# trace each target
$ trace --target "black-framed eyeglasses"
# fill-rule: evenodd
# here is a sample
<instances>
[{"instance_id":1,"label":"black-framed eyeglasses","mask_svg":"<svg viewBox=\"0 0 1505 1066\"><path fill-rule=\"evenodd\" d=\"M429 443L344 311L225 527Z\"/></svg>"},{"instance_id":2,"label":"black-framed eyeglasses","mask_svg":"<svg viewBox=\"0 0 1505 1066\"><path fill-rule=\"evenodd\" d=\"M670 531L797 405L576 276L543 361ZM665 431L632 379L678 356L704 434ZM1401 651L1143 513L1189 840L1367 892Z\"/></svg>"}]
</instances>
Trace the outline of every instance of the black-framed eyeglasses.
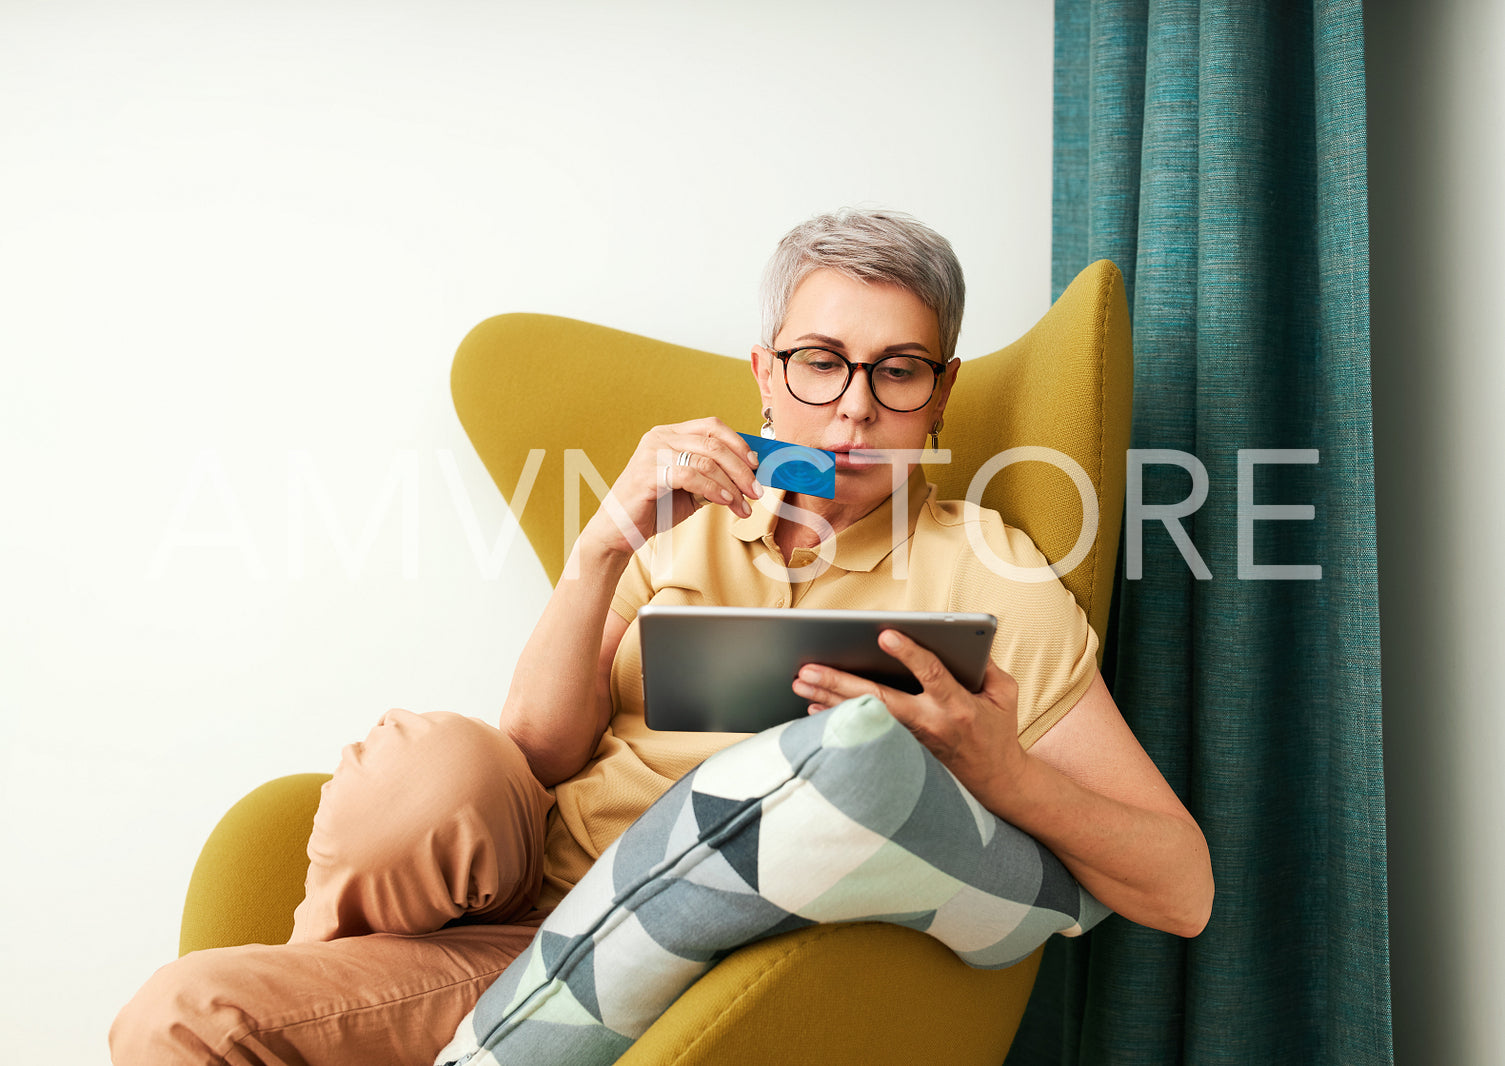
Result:
<instances>
[{"instance_id":1,"label":"black-framed eyeglasses","mask_svg":"<svg viewBox=\"0 0 1505 1066\"><path fill-rule=\"evenodd\" d=\"M805 347L772 351L783 362L786 387L794 398L808 405L819 406L833 403L845 393L859 367L867 371L870 389L875 399L881 406L898 413L913 412L926 406L936 390L945 364L918 356L903 354L886 356L870 363L854 363L839 353L825 348Z\"/></svg>"}]
</instances>

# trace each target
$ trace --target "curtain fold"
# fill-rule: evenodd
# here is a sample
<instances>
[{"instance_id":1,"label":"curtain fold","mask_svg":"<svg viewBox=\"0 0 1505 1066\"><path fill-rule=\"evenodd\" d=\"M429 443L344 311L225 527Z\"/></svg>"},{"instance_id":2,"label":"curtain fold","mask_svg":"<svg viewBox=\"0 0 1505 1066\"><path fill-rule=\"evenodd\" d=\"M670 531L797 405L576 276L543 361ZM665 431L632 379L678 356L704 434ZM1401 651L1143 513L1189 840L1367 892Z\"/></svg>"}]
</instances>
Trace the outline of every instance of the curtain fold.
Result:
<instances>
[{"instance_id":1,"label":"curtain fold","mask_svg":"<svg viewBox=\"0 0 1505 1066\"><path fill-rule=\"evenodd\" d=\"M1358 0L1285 3L1057 0L1052 284L1056 295L1087 262L1109 257L1124 271L1133 318L1136 363L1133 447L1181 453L1142 465L1145 506L1185 504L1191 559L1160 520L1142 521L1141 577L1121 577L1109 683L1127 720L1207 832L1218 888L1213 918L1203 935L1187 942L1115 918L1079 942L1053 942L1009 1064L1329 1063L1350 1066L1391 1062L1376 563L1369 375L1367 195L1362 10ZM1206 470L1206 499L1193 510L1195 465Z\"/></svg>"}]
</instances>

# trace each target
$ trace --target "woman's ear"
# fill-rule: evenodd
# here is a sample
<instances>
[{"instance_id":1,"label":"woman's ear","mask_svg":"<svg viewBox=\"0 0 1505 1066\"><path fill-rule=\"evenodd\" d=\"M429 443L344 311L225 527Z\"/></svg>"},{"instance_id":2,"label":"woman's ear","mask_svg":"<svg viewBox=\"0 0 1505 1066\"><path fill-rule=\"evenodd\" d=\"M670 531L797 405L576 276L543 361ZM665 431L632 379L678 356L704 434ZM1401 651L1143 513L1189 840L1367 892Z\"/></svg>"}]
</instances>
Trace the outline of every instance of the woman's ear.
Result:
<instances>
[{"instance_id":1,"label":"woman's ear","mask_svg":"<svg viewBox=\"0 0 1505 1066\"><path fill-rule=\"evenodd\" d=\"M751 350L751 366L753 374L758 383L762 405L766 407L770 405L772 399L771 378L777 358L771 350L760 345L755 345Z\"/></svg>"},{"instance_id":2,"label":"woman's ear","mask_svg":"<svg viewBox=\"0 0 1505 1066\"><path fill-rule=\"evenodd\" d=\"M960 367L961 360L953 357L946 365L942 372L942 376L938 391L939 399L935 411L937 422L941 419L950 394Z\"/></svg>"}]
</instances>

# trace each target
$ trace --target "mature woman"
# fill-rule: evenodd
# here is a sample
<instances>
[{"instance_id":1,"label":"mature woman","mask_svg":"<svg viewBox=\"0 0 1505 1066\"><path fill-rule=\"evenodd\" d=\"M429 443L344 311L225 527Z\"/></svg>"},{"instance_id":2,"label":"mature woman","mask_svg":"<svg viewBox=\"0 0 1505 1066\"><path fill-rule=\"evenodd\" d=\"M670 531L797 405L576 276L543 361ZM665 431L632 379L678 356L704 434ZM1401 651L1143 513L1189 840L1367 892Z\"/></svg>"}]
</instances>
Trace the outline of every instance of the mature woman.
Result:
<instances>
[{"instance_id":1,"label":"mature woman","mask_svg":"<svg viewBox=\"0 0 1505 1066\"><path fill-rule=\"evenodd\" d=\"M924 685L917 696L878 690L888 706L987 808L1044 842L1099 900L1133 921L1190 937L1207 922L1214 885L1203 835L1124 724L1095 667L1096 637L1061 584L1010 582L974 552L964 524L977 520L992 555L1023 567L1044 565L1035 546L992 514L937 500L912 459L938 430L960 366L953 358L963 305L962 273L948 242L912 219L889 212L846 212L805 222L782 241L764 279L764 338L750 359L768 423L780 439L835 452L836 498L828 500L764 489L755 479L756 458L734 430L713 417L650 430L575 545L567 567L517 665L498 729L458 716L389 711L364 742L348 748L322 799L309 845L310 871L290 944L198 951L158 971L117 1020L110 1038L116 1063L429 1063L488 984L526 945L538 923L619 834L674 781L738 735L658 733L644 727L636 612L646 602L988 611L1001 623L982 692L966 692L927 651L891 630L879 642ZM878 687L860 678L812 665L792 683L814 712ZM653 539L662 509L675 525L673 537Z\"/></svg>"}]
</instances>

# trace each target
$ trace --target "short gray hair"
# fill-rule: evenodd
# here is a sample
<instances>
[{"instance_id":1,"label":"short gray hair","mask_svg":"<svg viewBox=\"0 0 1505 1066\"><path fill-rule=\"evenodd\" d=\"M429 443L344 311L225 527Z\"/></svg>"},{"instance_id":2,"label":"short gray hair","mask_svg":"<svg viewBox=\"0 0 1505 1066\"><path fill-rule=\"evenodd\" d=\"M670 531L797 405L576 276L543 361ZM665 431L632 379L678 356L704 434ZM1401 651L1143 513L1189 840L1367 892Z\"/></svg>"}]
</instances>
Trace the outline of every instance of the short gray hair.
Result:
<instances>
[{"instance_id":1,"label":"short gray hair","mask_svg":"<svg viewBox=\"0 0 1505 1066\"><path fill-rule=\"evenodd\" d=\"M818 269L831 268L859 281L894 284L914 294L937 314L942 361L949 361L954 355L964 307L965 287L961 266L949 241L906 213L885 210L845 208L834 214L821 214L797 226L782 239L765 269L761 289L763 345L771 347L787 316L789 302L800 281Z\"/></svg>"}]
</instances>

